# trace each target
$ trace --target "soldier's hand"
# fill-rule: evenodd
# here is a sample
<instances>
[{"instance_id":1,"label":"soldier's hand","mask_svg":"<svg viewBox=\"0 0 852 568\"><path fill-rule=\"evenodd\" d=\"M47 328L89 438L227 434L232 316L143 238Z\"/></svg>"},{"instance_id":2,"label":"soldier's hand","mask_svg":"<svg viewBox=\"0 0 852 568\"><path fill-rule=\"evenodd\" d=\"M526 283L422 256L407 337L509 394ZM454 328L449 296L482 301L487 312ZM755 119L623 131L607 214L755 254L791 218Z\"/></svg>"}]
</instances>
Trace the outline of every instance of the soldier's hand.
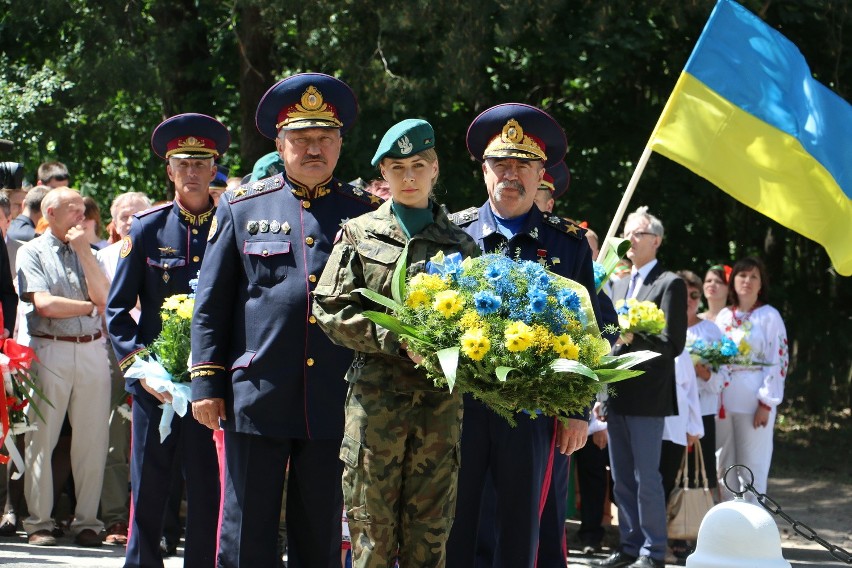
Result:
<instances>
[{"instance_id":1,"label":"soldier's hand","mask_svg":"<svg viewBox=\"0 0 852 568\"><path fill-rule=\"evenodd\" d=\"M142 378L138 380L145 390L154 397L161 403L171 402L172 398L171 394L166 392L161 393L155 390L149 386L145 378Z\"/></svg>"},{"instance_id":2,"label":"soldier's hand","mask_svg":"<svg viewBox=\"0 0 852 568\"><path fill-rule=\"evenodd\" d=\"M583 447L586 443L588 435L588 422L584 420L574 419L568 419L568 424L563 424L561 421L557 421L556 434L556 444L561 454L569 455Z\"/></svg>"},{"instance_id":3,"label":"soldier's hand","mask_svg":"<svg viewBox=\"0 0 852 568\"><path fill-rule=\"evenodd\" d=\"M192 402L192 409L193 417L201 424L213 430L220 430L220 420L226 420L224 399L218 398L208 398Z\"/></svg>"}]
</instances>

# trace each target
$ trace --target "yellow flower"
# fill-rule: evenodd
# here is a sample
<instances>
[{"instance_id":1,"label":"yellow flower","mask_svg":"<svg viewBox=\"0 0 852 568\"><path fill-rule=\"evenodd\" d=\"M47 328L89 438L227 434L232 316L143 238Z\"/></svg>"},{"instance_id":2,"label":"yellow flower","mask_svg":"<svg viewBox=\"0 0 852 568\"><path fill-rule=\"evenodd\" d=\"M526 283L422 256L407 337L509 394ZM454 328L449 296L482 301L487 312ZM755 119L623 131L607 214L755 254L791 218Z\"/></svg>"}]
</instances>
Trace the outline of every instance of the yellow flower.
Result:
<instances>
[{"instance_id":1,"label":"yellow flower","mask_svg":"<svg viewBox=\"0 0 852 568\"><path fill-rule=\"evenodd\" d=\"M481 328L487 332L489 326L482 319L474 309L466 309L463 313L459 320L457 325L460 330L467 330L477 328Z\"/></svg>"},{"instance_id":2,"label":"yellow flower","mask_svg":"<svg viewBox=\"0 0 852 568\"><path fill-rule=\"evenodd\" d=\"M517 321L508 325L504 332L505 340L505 345L508 350L512 352L523 352L531 346L534 336L531 328L523 322Z\"/></svg>"},{"instance_id":3,"label":"yellow flower","mask_svg":"<svg viewBox=\"0 0 852 568\"><path fill-rule=\"evenodd\" d=\"M165 312L161 312L161 318L164 322L169 320L170 318L170 317L169 313Z\"/></svg>"},{"instance_id":4,"label":"yellow flower","mask_svg":"<svg viewBox=\"0 0 852 568\"><path fill-rule=\"evenodd\" d=\"M420 288L427 291L439 291L444 290L448 287L446 283L440 276L433 274L419 273L410 280L409 285L410 288L415 289Z\"/></svg>"},{"instance_id":5,"label":"yellow flower","mask_svg":"<svg viewBox=\"0 0 852 568\"><path fill-rule=\"evenodd\" d=\"M749 343L744 339L742 339L739 344L738 348L739 352L739 355L744 357L747 356L751 353L752 349Z\"/></svg>"},{"instance_id":6,"label":"yellow flower","mask_svg":"<svg viewBox=\"0 0 852 568\"><path fill-rule=\"evenodd\" d=\"M463 353L473 360L477 361L481 360L490 348L490 341L483 329L471 329L462 335L461 340L461 349Z\"/></svg>"},{"instance_id":7,"label":"yellow flower","mask_svg":"<svg viewBox=\"0 0 852 568\"><path fill-rule=\"evenodd\" d=\"M176 311L177 315L182 319L189 320L192 318L193 310L193 306L194 302L191 300L186 300L179 305Z\"/></svg>"},{"instance_id":8,"label":"yellow flower","mask_svg":"<svg viewBox=\"0 0 852 568\"><path fill-rule=\"evenodd\" d=\"M169 297L163 302L162 308L168 310L176 310L184 300L186 300L188 296L187 294L177 294Z\"/></svg>"},{"instance_id":9,"label":"yellow flower","mask_svg":"<svg viewBox=\"0 0 852 568\"><path fill-rule=\"evenodd\" d=\"M423 305L428 304L429 298L428 294L424 291L420 289L413 289L408 295L406 299L405 304L409 307L415 309Z\"/></svg>"},{"instance_id":10,"label":"yellow flower","mask_svg":"<svg viewBox=\"0 0 852 568\"><path fill-rule=\"evenodd\" d=\"M575 344L570 336L566 334L564 334L554 338L553 344L553 348L559 357L572 360L578 360L580 348Z\"/></svg>"},{"instance_id":11,"label":"yellow flower","mask_svg":"<svg viewBox=\"0 0 852 568\"><path fill-rule=\"evenodd\" d=\"M446 318L449 318L459 312L464 307L464 299L454 290L446 290L436 294L435 299L432 307Z\"/></svg>"},{"instance_id":12,"label":"yellow flower","mask_svg":"<svg viewBox=\"0 0 852 568\"><path fill-rule=\"evenodd\" d=\"M550 349L553 339L553 335L545 326L538 324L534 324L532 328L533 344L537 353L543 354Z\"/></svg>"}]
</instances>

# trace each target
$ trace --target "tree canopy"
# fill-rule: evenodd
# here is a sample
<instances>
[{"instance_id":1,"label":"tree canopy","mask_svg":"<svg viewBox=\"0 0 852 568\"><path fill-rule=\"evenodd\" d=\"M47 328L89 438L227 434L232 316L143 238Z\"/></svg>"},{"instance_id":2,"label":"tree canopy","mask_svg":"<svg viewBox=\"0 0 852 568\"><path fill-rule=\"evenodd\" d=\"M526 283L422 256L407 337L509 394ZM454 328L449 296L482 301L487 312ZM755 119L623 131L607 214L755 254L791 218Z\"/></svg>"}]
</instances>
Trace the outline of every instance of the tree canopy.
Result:
<instances>
[{"instance_id":1,"label":"tree canopy","mask_svg":"<svg viewBox=\"0 0 852 568\"><path fill-rule=\"evenodd\" d=\"M335 0L299 3L256 0L143 0L116 2L81 0L0 1L0 136L16 143L15 153L1 158L26 164L31 182L40 162L56 159L69 165L74 186L95 197L105 211L114 196L125 191L144 191L158 200L169 196L163 164L150 152L150 133L162 119L183 111L214 115L231 129L233 144L223 162L237 176L249 173L255 160L274 148L254 127L254 113L260 97L275 81L302 70L328 73L346 81L359 97L360 116L347 138L336 174L344 180L379 176L368 163L385 129L402 118L422 117L434 125L442 168L437 196L451 211L482 203L486 199L479 166L465 148L465 130L477 113L500 102L524 102L548 110L568 134L572 186L555 207L559 214L586 221L601 234L605 233L637 160L715 2L711 0L541 0L533 4L523 0ZM661 257L671 269L689 268L702 275L707 266L755 253L765 259L772 277L770 301L782 311L791 338L793 363L787 385L788 399L814 410L850 403L852 375L848 345L852 330L852 283L834 273L823 248L745 207L683 167L654 154L630 206L647 205L667 226ZM803 52L816 78L848 100L852 61L849 56L850 6L847 0L746 0L743 4L787 36Z\"/></svg>"}]
</instances>

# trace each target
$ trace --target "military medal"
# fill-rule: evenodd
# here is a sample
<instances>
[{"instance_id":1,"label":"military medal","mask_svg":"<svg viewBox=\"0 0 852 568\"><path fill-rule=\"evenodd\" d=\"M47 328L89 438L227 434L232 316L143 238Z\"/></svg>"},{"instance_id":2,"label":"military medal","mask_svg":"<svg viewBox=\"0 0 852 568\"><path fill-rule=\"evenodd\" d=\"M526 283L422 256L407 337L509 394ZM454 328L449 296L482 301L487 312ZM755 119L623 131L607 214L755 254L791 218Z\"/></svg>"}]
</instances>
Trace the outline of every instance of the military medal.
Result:
<instances>
[{"instance_id":1,"label":"military medal","mask_svg":"<svg viewBox=\"0 0 852 568\"><path fill-rule=\"evenodd\" d=\"M259 223L256 221L252 220L248 221L248 222L246 227L248 232L252 235L254 235L258 232L259 228Z\"/></svg>"},{"instance_id":2,"label":"military medal","mask_svg":"<svg viewBox=\"0 0 852 568\"><path fill-rule=\"evenodd\" d=\"M168 283L169 279L170 281L170 276L168 272L166 271L165 271L162 278L165 283Z\"/></svg>"},{"instance_id":3,"label":"military medal","mask_svg":"<svg viewBox=\"0 0 852 568\"><path fill-rule=\"evenodd\" d=\"M284 234L289 234L291 230L291 227L287 221L285 221L281 226L281 230L282 230Z\"/></svg>"},{"instance_id":4,"label":"military medal","mask_svg":"<svg viewBox=\"0 0 852 568\"><path fill-rule=\"evenodd\" d=\"M269 221L267 220L261 220L259 223L259 229L261 233L265 233L269 231L270 227Z\"/></svg>"},{"instance_id":5,"label":"military medal","mask_svg":"<svg viewBox=\"0 0 852 568\"><path fill-rule=\"evenodd\" d=\"M271 232L277 234L281 229L281 224L276 220L272 220L269 224L269 228Z\"/></svg>"},{"instance_id":6,"label":"military medal","mask_svg":"<svg viewBox=\"0 0 852 568\"><path fill-rule=\"evenodd\" d=\"M545 266L547 262L546 258L547 252L545 249L537 249L537 256L539 257L537 261L540 265Z\"/></svg>"}]
</instances>

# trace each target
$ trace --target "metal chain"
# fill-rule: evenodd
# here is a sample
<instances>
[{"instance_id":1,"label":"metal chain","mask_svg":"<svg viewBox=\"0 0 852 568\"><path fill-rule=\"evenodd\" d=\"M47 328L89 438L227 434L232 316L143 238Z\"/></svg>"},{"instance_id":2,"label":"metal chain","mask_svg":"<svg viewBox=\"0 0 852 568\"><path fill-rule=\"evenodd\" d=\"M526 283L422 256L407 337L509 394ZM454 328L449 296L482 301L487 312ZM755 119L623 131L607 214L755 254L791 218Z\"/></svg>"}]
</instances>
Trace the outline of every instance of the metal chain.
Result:
<instances>
[{"instance_id":1,"label":"metal chain","mask_svg":"<svg viewBox=\"0 0 852 568\"><path fill-rule=\"evenodd\" d=\"M738 464L728 467L723 476L723 482L726 488L738 498L742 499L747 490L754 494L759 504L772 514L783 519L792 526L793 530L808 541L815 542L827 549L832 556L844 563L852 565L852 554L844 549L825 540L813 529L807 525L796 520L786 513L779 504L767 495L757 491L753 485L754 479L753 472L746 466ZM751 481L745 482L744 478L738 474L737 478L742 482L741 487L745 488L736 490L728 484L728 474L737 467L747 471Z\"/></svg>"}]
</instances>

